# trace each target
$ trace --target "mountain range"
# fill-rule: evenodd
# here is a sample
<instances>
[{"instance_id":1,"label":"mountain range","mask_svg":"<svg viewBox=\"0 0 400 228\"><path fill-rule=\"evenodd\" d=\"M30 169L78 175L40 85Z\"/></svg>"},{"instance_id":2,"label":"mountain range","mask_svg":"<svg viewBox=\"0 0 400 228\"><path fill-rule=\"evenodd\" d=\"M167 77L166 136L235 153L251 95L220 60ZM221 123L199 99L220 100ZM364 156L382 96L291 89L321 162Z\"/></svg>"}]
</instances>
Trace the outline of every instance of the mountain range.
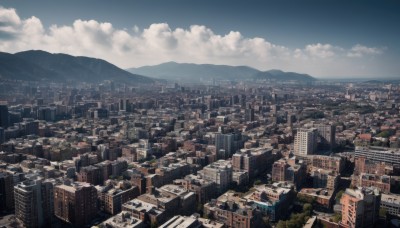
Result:
<instances>
[{"instance_id":1,"label":"mountain range","mask_svg":"<svg viewBox=\"0 0 400 228\"><path fill-rule=\"evenodd\" d=\"M309 75L290 72L285 72L278 70L261 71L247 66L236 66L205 64L197 64L169 62L152 66L146 66L124 70L104 60L100 59L78 56L78 57L65 54L54 54L38 50L31 50L13 54L0 52L0 79L32 81L39 81L44 80L52 82L82 82L97 83L107 80L123 83L150 83L165 80L184 82L195 82L215 80L267 80L308 82L317 80Z\"/></svg>"},{"instance_id":2,"label":"mountain range","mask_svg":"<svg viewBox=\"0 0 400 228\"><path fill-rule=\"evenodd\" d=\"M316 79L310 75L291 72L285 72L278 70L261 71L247 66L234 66L222 65L200 64L168 62L152 66L146 66L135 68L130 68L126 71L137 74L144 75L155 78L177 81L189 81L214 80L212 79L221 80L261 80L265 79L268 80L289 81L291 80L305 82L315 81Z\"/></svg>"},{"instance_id":3,"label":"mountain range","mask_svg":"<svg viewBox=\"0 0 400 228\"><path fill-rule=\"evenodd\" d=\"M101 82L105 80L112 80L116 82L127 83L150 83L156 80L144 76L133 74L121 69L114 65L104 60L86 57L77 57L65 54L53 54L43 51L32 50L13 54L0 52L0 78L14 80L37 81L44 80L48 81L61 82L69 81L74 82Z\"/></svg>"}]
</instances>

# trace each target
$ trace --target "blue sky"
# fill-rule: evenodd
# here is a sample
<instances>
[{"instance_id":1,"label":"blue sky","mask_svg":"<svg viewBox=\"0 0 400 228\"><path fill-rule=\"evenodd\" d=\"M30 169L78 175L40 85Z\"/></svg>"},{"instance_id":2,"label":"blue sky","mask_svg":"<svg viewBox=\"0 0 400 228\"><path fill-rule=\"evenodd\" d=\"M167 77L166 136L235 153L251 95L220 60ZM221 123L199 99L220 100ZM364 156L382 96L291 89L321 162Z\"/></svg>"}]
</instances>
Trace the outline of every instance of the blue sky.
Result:
<instances>
[{"instance_id":1,"label":"blue sky","mask_svg":"<svg viewBox=\"0 0 400 228\"><path fill-rule=\"evenodd\" d=\"M238 65L247 65L263 70L278 69L308 73L317 77L392 77L399 76L400 38L400 1L379 1L319 0L291 1L251 0L247 1L229 0L204 0L200 1L186 0L145 0L141 1L131 0L110 1L105 0L65 1L43 0L28 1L16 0L1 0L0 7L0 51L15 52L31 49L41 49L52 52L62 52L74 55L84 55L104 59L123 68L157 64L168 61Z\"/></svg>"}]
</instances>

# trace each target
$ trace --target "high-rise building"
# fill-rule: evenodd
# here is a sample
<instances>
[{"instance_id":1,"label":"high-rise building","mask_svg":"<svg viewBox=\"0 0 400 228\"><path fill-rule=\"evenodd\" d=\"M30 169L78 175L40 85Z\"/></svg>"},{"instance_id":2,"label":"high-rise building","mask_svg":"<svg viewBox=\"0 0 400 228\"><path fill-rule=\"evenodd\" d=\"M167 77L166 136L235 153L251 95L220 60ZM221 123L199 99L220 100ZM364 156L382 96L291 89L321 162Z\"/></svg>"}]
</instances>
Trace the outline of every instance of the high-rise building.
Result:
<instances>
[{"instance_id":1,"label":"high-rise building","mask_svg":"<svg viewBox=\"0 0 400 228\"><path fill-rule=\"evenodd\" d=\"M0 172L0 211L10 210L14 208L14 191L13 186L14 188L13 181L13 175L7 172Z\"/></svg>"},{"instance_id":2,"label":"high-rise building","mask_svg":"<svg viewBox=\"0 0 400 228\"><path fill-rule=\"evenodd\" d=\"M26 227L50 227L54 219L53 188L53 184L40 178L36 177L35 179L29 179L20 183L14 187L15 203L15 215L18 221L22 223Z\"/></svg>"},{"instance_id":3,"label":"high-rise building","mask_svg":"<svg viewBox=\"0 0 400 228\"><path fill-rule=\"evenodd\" d=\"M4 128L0 127L0 144L4 143L5 141L5 132Z\"/></svg>"},{"instance_id":4,"label":"high-rise building","mask_svg":"<svg viewBox=\"0 0 400 228\"><path fill-rule=\"evenodd\" d=\"M347 228L370 227L374 227L374 225L378 219L381 195L377 189L373 188L363 188L361 189L346 189L342 196L340 200L342 207L342 219L340 225Z\"/></svg>"},{"instance_id":5,"label":"high-rise building","mask_svg":"<svg viewBox=\"0 0 400 228\"><path fill-rule=\"evenodd\" d=\"M3 104L0 104L0 127L7 128L9 125L9 119L8 106Z\"/></svg>"},{"instance_id":6,"label":"high-rise building","mask_svg":"<svg viewBox=\"0 0 400 228\"><path fill-rule=\"evenodd\" d=\"M90 222L94 218L97 213L97 191L95 187L87 183L79 182L73 182L75 183L65 184L59 185L54 188L54 209L56 217L66 222L71 224L76 227L82 227Z\"/></svg>"},{"instance_id":7,"label":"high-rise building","mask_svg":"<svg viewBox=\"0 0 400 228\"><path fill-rule=\"evenodd\" d=\"M254 116L254 109L252 108L248 109L245 109L245 121L254 121L255 117Z\"/></svg>"},{"instance_id":8,"label":"high-rise building","mask_svg":"<svg viewBox=\"0 0 400 228\"><path fill-rule=\"evenodd\" d=\"M317 148L317 129L315 128L308 129L300 128L302 129L298 129L294 142L294 153L300 155L310 155L315 153Z\"/></svg>"},{"instance_id":9,"label":"high-rise building","mask_svg":"<svg viewBox=\"0 0 400 228\"><path fill-rule=\"evenodd\" d=\"M332 125L326 124L317 124L313 126L316 128L317 128L318 134L318 139L317 137L318 143L318 149L323 150L332 150L335 146L335 132L336 128Z\"/></svg>"},{"instance_id":10,"label":"high-rise building","mask_svg":"<svg viewBox=\"0 0 400 228\"><path fill-rule=\"evenodd\" d=\"M226 159L232 155L239 149L243 148L244 142L243 144L242 135L239 133L235 133L225 134L217 133L215 136L215 143L216 151L218 159Z\"/></svg>"},{"instance_id":11,"label":"high-rise building","mask_svg":"<svg viewBox=\"0 0 400 228\"><path fill-rule=\"evenodd\" d=\"M216 148L217 156L219 159L225 159L229 157L229 155L233 154L234 153L233 142L233 135L231 134L216 134L215 139L215 144Z\"/></svg>"}]
</instances>

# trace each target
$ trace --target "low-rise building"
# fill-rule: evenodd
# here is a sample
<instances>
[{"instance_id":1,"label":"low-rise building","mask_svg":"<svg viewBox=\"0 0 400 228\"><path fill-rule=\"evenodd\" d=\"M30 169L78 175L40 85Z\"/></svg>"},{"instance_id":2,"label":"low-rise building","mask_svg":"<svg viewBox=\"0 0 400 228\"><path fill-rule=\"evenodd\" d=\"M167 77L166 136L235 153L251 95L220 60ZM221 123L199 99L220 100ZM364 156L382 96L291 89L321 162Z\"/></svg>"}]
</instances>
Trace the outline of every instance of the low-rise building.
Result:
<instances>
[{"instance_id":1,"label":"low-rise building","mask_svg":"<svg viewBox=\"0 0 400 228\"><path fill-rule=\"evenodd\" d=\"M400 217L400 195L390 194L382 194L381 197L380 207L386 209L387 213L395 216Z\"/></svg>"},{"instance_id":2,"label":"low-rise building","mask_svg":"<svg viewBox=\"0 0 400 228\"><path fill-rule=\"evenodd\" d=\"M239 196L237 193L229 191L225 193L216 199L204 205L204 213L208 216L213 218L217 221L222 223L228 227L244 227L248 228L253 227L263 227L261 212L254 207L249 204L247 200Z\"/></svg>"},{"instance_id":3,"label":"low-rise building","mask_svg":"<svg viewBox=\"0 0 400 228\"><path fill-rule=\"evenodd\" d=\"M142 228L146 227L145 223L141 220L132 216L132 214L128 212L120 212L120 213L111 217L97 226L100 228L110 228L108 227L117 228Z\"/></svg>"},{"instance_id":4,"label":"low-rise building","mask_svg":"<svg viewBox=\"0 0 400 228\"><path fill-rule=\"evenodd\" d=\"M163 228L173 228L177 227L182 228L202 228L200 227L209 228L223 228L224 224L214 221L207 219L201 218L198 216L187 216L177 215L172 218L160 226L158 227Z\"/></svg>"},{"instance_id":5,"label":"low-rise building","mask_svg":"<svg viewBox=\"0 0 400 228\"><path fill-rule=\"evenodd\" d=\"M114 215L120 212L122 208L122 204L139 196L139 189L137 186L133 186L128 182L120 182L116 187L111 184L104 186L96 186L98 193L98 198L100 209L106 213Z\"/></svg>"},{"instance_id":6,"label":"low-rise building","mask_svg":"<svg viewBox=\"0 0 400 228\"><path fill-rule=\"evenodd\" d=\"M324 208L330 210L332 209L335 199L334 191L330 189L322 188L303 188L299 193L298 191L298 196L309 199L315 202L317 207Z\"/></svg>"},{"instance_id":7,"label":"low-rise building","mask_svg":"<svg viewBox=\"0 0 400 228\"><path fill-rule=\"evenodd\" d=\"M287 214L291 210L289 210L294 198L295 194L291 188L285 188L279 187L272 185L266 186L268 185L261 185L256 187L254 192L244 197L248 200L254 202L253 207L261 211L261 212L269 217L270 221L277 221L283 216Z\"/></svg>"}]
</instances>

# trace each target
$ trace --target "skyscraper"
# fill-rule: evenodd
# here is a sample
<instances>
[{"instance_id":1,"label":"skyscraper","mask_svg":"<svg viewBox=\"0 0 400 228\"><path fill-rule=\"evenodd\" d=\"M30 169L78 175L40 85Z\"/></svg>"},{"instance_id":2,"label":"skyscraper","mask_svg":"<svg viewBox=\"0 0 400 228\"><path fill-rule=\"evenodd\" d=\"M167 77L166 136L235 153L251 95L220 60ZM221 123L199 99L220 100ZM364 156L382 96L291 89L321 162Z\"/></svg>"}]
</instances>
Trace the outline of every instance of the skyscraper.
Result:
<instances>
[{"instance_id":1,"label":"skyscraper","mask_svg":"<svg viewBox=\"0 0 400 228\"><path fill-rule=\"evenodd\" d=\"M54 209L56 217L68 223L70 223L76 227L82 227L87 224L93 219L97 212L97 191L95 187L87 183L79 182L75 182L70 184L65 184L59 185L54 188Z\"/></svg>"},{"instance_id":2,"label":"skyscraper","mask_svg":"<svg viewBox=\"0 0 400 228\"><path fill-rule=\"evenodd\" d=\"M41 178L35 176L35 179L29 179L25 181L20 183L14 187L15 203L15 214L17 219L26 227L46 227L50 226L52 221L52 217L54 213L53 194L53 183L45 181Z\"/></svg>"},{"instance_id":3,"label":"skyscraper","mask_svg":"<svg viewBox=\"0 0 400 228\"><path fill-rule=\"evenodd\" d=\"M234 138L232 134L216 134L215 137L215 141L216 151L218 159L225 159L235 152L234 149Z\"/></svg>"},{"instance_id":4,"label":"skyscraper","mask_svg":"<svg viewBox=\"0 0 400 228\"><path fill-rule=\"evenodd\" d=\"M7 105L1 104L0 105L0 127L7 128L9 125L9 116L8 109Z\"/></svg>"},{"instance_id":5,"label":"skyscraper","mask_svg":"<svg viewBox=\"0 0 400 228\"><path fill-rule=\"evenodd\" d=\"M294 153L300 155L309 155L314 154L317 148L317 130L316 128L306 129L302 128L298 130L294 140Z\"/></svg>"},{"instance_id":6,"label":"skyscraper","mask_svg":"<svg viewBox=\"0 0 400 228\"><path fill-rule=\"evenodd\" d=\"M254 109L252 108L248 108L250 109L245 109L245 121L254 121L255 117L254 116Z\"/></svg>"}]
</instances>

